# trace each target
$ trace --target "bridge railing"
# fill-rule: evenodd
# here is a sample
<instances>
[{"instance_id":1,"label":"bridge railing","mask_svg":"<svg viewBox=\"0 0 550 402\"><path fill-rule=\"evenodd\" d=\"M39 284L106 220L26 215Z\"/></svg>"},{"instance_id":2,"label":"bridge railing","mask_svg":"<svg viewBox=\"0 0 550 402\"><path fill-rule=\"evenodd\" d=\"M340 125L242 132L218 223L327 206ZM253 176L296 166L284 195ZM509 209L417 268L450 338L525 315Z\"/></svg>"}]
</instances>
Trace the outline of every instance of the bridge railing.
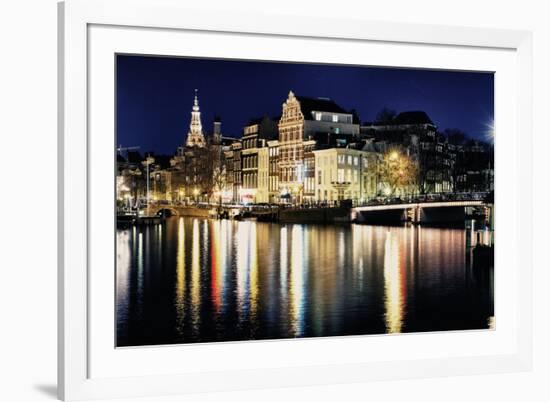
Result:
<instances>
[{"instance_id":1,"label":"bridge railing","mask_svg":"<svg viewBox=\"0 0 550 402\"><path fill-rule=\"evenodd\" d=\"M455 201L479 201L483 200L488 196L489 192L471 192L467 193L442 193L418 195L401 197L377 197L364 202L354 203L354 207L373 206L408 204L412 203L417 204L436 202Z\"/></svg>"}]
</instances>

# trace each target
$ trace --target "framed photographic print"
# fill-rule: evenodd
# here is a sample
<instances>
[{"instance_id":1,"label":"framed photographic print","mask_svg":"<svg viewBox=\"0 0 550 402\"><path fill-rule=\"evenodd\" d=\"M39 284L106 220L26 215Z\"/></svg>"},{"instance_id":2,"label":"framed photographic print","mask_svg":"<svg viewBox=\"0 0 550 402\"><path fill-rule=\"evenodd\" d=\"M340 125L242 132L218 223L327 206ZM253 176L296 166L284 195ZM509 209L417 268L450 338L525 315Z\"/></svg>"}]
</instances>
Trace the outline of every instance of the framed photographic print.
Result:
<instances>
[{"instance_id":1,"label":"framed photographic print","mask_svg":"<svg viewBox=\"0 0 550 402\"><path fill-rule=\"evenodd\" d=\"M73 0L60 4L59 229L59 396L65 400L166 394L524 370L531 366L530 248L531 34L523 32L300 18L238 14L218 16L168 0L135 2Z\"/></svg>"}]
</instances>

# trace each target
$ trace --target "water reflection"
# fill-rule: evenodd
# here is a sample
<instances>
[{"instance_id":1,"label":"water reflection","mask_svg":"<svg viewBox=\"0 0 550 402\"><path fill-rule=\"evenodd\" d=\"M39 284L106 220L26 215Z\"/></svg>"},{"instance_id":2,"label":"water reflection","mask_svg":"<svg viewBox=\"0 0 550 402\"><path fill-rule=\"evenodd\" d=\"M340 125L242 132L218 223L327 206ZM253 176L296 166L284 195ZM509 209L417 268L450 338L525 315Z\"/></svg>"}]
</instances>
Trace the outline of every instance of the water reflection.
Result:
<instances>
[{"instance_id":1,"label":"water reflection","mask_svg":"<svg viewBox=\"0 0 550 402\"><path fill-rule=\"evenodd\" d=\"M385 311L386 329L388 333L397 333L401 332L403 321L405 305L404 286L404 273L403 266L400 262L399 243L395 233L388 231L386 235L384 259L384 278L385 300Z\"/></svg>"},{"instance_id":2,"label":"water reflection","mask_svg":"<svg viewBox=\"0 0 550 402\"><path fill-rule=\"evenodd\" d=\"M196 336L200 329L200 307L201 303L200 284L200 246L199 219L193 219L192 239L192 252L191 275L191 306L192 326L193 332Z\"/></svg>"},{"instance_id":3,"label":"water reflection","mask_svg":"<svg viewBox=\"0 0 550 402\"><path fill-rule=\"evenodd\" d=\"M135 345L358 334L365 334L488 328L494 327L493 274L488 267L471 267L467 262L465 230L410 227L382 227L359 225L335 226L287 224L283 225L247 221L211 220L197 218L175 217L158 226L117 231L117 345Z\"/></svg>"},{"instance_id":4,"label":"water reflection","mask_svg":"<svg viewBox=\"0 0 550 402\"><path fill-rule=\"evenodd\" d=\"M294 225L292 233L291 261L290 272L290 307L291 315L290 319L293 337L303 336L304 305L305 293L305 277L307 261L305 261L304 250L304 232L301 225Z\"/></svg>"},{"instance_id":5,"label":"water reflection","mask_svg":"<svg viewBox=\"0 0 550 402\"><path fill-rule=\"evenodd\" d=\"M221 259L224 248L221 244L221 240L220 239L223 234L223 231L221 227L221 221L210 221L210 230L212 233L212 247L210 248L211 258L211 299L217 314L219 314L221 308L222 300L223 275L222 268L223 263Z\"/></svg>"},{"instance_id":6,"label":"water reflection","mask_svg":"<svg viewBox=\"0 0 550 402\"><path fill-rule=\"evenodd\" d=\"M177 251L176 280L176 287L174 304L176 309L176 328L179 334L183 334L183 330L185 314L185 285L186 287L185 278L185 237L184 222L183 218L179 218L178 222Z\"/></svg>"}]
</instances>

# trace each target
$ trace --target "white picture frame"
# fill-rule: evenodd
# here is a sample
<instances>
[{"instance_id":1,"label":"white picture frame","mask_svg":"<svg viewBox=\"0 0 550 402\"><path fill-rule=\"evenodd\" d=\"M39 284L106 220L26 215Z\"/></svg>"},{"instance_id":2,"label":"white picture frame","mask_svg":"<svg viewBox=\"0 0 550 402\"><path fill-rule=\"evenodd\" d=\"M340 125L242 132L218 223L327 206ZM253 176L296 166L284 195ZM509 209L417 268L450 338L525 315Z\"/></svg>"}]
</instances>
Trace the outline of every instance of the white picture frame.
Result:
<instances>
[{"instance_id":1,"label":"white picture frame","mask_svg":"<svg viewBox=\"0 0 550 402\"><path fill-rule=\"evenodd\" d=\"M217 15L198 9L188 9L183 2L174 0L140 1L118 0L70 0L59 4L59 181L58 376L58 396L65 400L149 396L208 391L231 390L481 373L493 373L530 370L532 358L531 324L532 214L531 144L532 38L530 32L346 20L326 20L268 15L227 14ZM166 44L158 53L176 54L177 48L171 49L169 37L180 33L237 36L242 39L260 37L262 41L322 41L350 45L373 44L377 46L416 46L421 51L426 48L479 52L490 58L490 51L505 53L514 62L501 61L512 99L507 99L508 110L496 108L496 121L510 122L504 129L503 146L496 146L496 159L507 157L507 165L496 173L506 175L507 201L500 204L512 223L497 219L498 228L509 229L497 234L505 243L509 235L513 250L496 249L497 265L506 266L504 280L497 280L496 293L511 290L513 294L505 309L512 323L494 334L477 333L436 335L442 347L452 342L456 347L455 353L446 357L419 352L398 358L372 360L329 358L323 359L310 357L341 348L364 347L365 342L393 344L397 350L419 342L434 342L434 334L403 337L353 337L279 342L245 343L216 346L216 352L246 356L294 355L305 349L309 355L289 363L267 359L261 362L243 359L242 367L216 366L205 357L201 370L176 373L168 361L164 372L130 372L131 355L125 365L110 360L104 344L96 342L106 328L95 324L107 306L98 302L95 293L112 289L115 284L90 271L91 257L110 259L110 255L98 256L97 251L90 251L90 242L98 232L90 229L90 210L97 201L98 193L91 190L90 170L97 155L91 153L99 136L95 130L102 124L113 127L108 121L91 124L90 105L94 105L90 89L102 82L89 79L98 57L94 54L96 43L109 54L118 51L115 40L110 44L101 43L102 34L90 34L97 27L108 29L116 27L139 31L155 46L155 35L166 35ZM168 359L160 348L149 348L138 357L158 362ZM172 349L169 354L186 353L199 359L212 351L198 345L198 349ZM503 347L483 350L474 346L483 342L497 344ZM515 252L512 259L497 256L505 252ZM106 84L103 92L113 94L112 87ZM436 68L452 68L453 57L447 65ZM495 98L503 96L504 90L499 93L497 84ZM416 67L430 67L429 61L424 65L413 63Z\"/></svg>"}]
</instances>

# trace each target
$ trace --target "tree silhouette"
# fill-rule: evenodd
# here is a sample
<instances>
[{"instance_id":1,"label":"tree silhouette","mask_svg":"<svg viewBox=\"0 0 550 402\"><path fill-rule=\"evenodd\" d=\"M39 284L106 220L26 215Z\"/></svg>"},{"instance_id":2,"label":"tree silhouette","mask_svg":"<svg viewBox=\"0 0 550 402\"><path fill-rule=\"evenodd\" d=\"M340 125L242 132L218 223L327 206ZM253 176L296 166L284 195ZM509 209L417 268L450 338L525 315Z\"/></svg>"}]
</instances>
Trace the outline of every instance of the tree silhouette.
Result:
<instances>
[{"instance_id":1,"label":"tree silhouette","mask_svg":"<svg viewBox=\"0 0 550 402\"><path fill-rule=\"evenodd\" d=\"M465 133L459 129L444 129L444 134L450 144L455 145L461 145L465 144L468 140L469 138L466 133Z\"/></svg>"},{"instance_id":2,"label":"tree silhouette","mask_svg":"<svg viewBox=\"0 0 550 402\"><path fill-rule=\"evenodd\" d=\"M379 111L376 116L375 121L376 123L381 124L388 124L392 122L395 118L397 114L398 113L394 110L385 107Z\"/></svg>"}]
</instances>

